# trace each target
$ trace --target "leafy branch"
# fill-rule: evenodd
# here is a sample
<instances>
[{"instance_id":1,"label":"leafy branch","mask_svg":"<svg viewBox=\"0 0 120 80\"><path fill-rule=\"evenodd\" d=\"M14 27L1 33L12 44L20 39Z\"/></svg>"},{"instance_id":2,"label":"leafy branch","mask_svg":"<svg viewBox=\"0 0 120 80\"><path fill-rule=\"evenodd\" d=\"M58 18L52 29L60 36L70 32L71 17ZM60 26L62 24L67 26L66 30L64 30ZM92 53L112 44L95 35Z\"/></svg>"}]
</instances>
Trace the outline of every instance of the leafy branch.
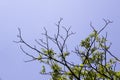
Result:
<instances>
[{"instance_id":1,"label":"leafy branch","mask_svg":"<svg viewBox=\"0 0 120 80\"><path fill-rule=\"evenodd\" d=\"M60 19L56 25L57 27L57 33L52 36L49 35L47 30L45 27L44 30L46 32L41 34L44 36L45 40L41 39L35 40L35 41L41 48L42 49L38 49L36 46L32 46L25 41L22 36L21 30L22 29L18 28L19 33L17 37L19 38L19 41L15 41L15 42L20 44L20 48L24 54L25 52L25 54L33 59L26 61L27 62L37 60L44 64L49 66L51 70L52 71L46 71L46 67L44 66L42 66L41 74L47 75L51 75L51 79L50 80L90 80L98 80L100 79L105 80L105 79L109 80L113 80L120 79L120 72L115 71L117 61L118 62L120 62L120 59L119 59L110 52L111 42L108 46L107 39L107 32L105 36L101 36L100 33L113 21L103 19L103 20L105 23L105 24L100 30L96 30L93 26L91 22L90 25L93 31L86 39L81 41L80 46L77 46L74 51L68 51L67 46L67 41L71 36L75 34L75 33L72 32L70 27L68 28L62 26L61 24L63 19L61 17ZM77 58L78 57L81 59L79 63L75 63L71 62L67 59L72 53L77 54ZM38 57L36 57L31 53L29 53L25 50L23 48L21 44L23 44L29 48L34 51L38 54ZM52 44L57 47L55 49L49 44L52 43ZM64 30L65 32L64 36L60 33L62 33L61 30ZM110 55L113 59L109 59L106 55ZM82 46L82 50L81 48Z\"/></svg>"}]
</instances>

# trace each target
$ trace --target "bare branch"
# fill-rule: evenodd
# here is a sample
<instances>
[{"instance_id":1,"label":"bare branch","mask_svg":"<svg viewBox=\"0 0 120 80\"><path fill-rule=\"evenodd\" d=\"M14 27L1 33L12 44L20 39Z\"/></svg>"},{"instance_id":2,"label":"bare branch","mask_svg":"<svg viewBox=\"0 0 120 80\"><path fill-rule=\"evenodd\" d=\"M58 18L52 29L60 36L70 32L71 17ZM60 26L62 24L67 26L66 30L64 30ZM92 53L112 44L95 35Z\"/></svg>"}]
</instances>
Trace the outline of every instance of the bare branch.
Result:
<instances>
[{"instance_id":1,"label":"bare branch","mask_svg":"<svg viewBox=\"0 0 120 80\"><path fill-rule=\"evenodd\" d=\"M102 32L111 22L112 24L112 21L104 19L103 19L105 23L104 27L99 30L98 33L98 34Z\"/></svg>"}]
</instances>

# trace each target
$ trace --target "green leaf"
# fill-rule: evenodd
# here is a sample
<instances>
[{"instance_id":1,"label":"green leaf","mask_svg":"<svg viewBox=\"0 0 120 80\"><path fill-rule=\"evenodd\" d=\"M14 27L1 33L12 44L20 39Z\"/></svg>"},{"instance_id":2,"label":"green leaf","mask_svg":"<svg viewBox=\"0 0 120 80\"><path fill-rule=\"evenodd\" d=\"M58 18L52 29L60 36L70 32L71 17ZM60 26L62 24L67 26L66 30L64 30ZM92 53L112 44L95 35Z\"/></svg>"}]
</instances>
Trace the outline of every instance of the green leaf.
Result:
<instances>
[{"instance_id":1,"label":"green leaf","mask_svg":"<svg viewBox=\"0 0 120 80\"><path fill-rule=\"evenodd\" d=\"M42 59L42 55L38 55L40 56L36 59L38 60L41 60Z\"/></svg>"},{"instance_id":2,"label":"green leaf","mask_svg":"<svg viewBox=\"0 0 120 80\"><path fill-rule=\"evenodd\" d=\"M84 65L85 64L80 64L80 67L83 67Z\"/></svg>"},{"instance_id":3,"label":"green leaf","mask_svg":"<svg viewBox=\"0 0 120 80\"><path fill-rule=\"evenodd\" d=\"M115 73L117 74L115 75L119 76L120 79L120 71Z\"/></svg>"},{"instance_id":4,"label":"green leaf","mask_svg":"<svg viewBox=\"0 0 120 80\"><path fill-rule=\"evenodd\" d=\"M92 53L98 49L95 47L91 49L91 53Z\"/></svg>"},{"instance_id":5,"label":"green leaf","mask_svg":"<svg viewBox=\"0 0 120 80\"><path fill-rule=\"evenodd\" d=\"M63 55L64 57L69 56L70 53L68 52L64 52Z\"/></svg>"},{"instance_id":6,"label":"green leaf","mask_svg":"<svg viewBox=\"0 0 120 80\"><path fill-rule=\"evenodd\" d=\"M41 74L44 74L46 71L44 64L42 67Z\"/></svg>"}]
</instances>

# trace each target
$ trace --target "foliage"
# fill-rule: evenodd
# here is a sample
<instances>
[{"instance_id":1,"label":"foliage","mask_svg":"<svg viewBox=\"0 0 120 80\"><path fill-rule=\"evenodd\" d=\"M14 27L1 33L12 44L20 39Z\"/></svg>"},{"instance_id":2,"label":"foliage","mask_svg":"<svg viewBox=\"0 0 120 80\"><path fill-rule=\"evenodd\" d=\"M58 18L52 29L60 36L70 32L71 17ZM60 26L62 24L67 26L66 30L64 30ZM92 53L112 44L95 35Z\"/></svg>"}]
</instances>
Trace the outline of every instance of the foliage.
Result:
<instances>
[{"instance_id":1,"label":"foliage","mask_svg":"<svg viewBox=\"0 0 120 80\"><path fill-rule=\"evenodd\" d=\"M112 22L108 20L104 20L105 24L98 32L90 23L90 25L93 30L93 31L86 39L82 40L79 46L75 47L75 50L73 51L68 51L66 42L70 36L74 34L73 32L70 32L70 28L61 27L61 21L63 20L61 18L56 25L57 27L57 32L54 36L54 37L49 36L46 29L44 27L45 32L43 35L45 36L45 40L40 39L34 41L42 48L40 49L39 49L36 47L31 46L31 45L24 41L22 37L21 31L19 28L19 34L17 37L21 40L15 43L21 43L28 47L37 53L38 53L38 57L35 57L35 56L28 53L20 46L21 49L24 53L32 58L32 60L29 60L25 62L29 62L34 60L37 60L46 65L43 65L40 73L46 75L51 75L51 79L49 80L119 80L120 78L120 71L116 71L116 63L119 62L120 62L120 60L116 57L109 51L111 46L111 43L108 43L107 36L107 32L105 36L101 36L100 33L106 28L108 24L112 23ZM71 54L77 55L78 59L80 58L80 59L79 63L74 63L68 60L68 56L69 58ZM66 35L64 36L62 36L60 30L62 28L64 31L65 29ZM56 49L55 49L50 46L50 41L55 47L56 45ZM49 66L51 70L50 71L46 71L46 66ZM108 58L108 56L110 56L113 58Z\"/></svg>"}]
</instances>

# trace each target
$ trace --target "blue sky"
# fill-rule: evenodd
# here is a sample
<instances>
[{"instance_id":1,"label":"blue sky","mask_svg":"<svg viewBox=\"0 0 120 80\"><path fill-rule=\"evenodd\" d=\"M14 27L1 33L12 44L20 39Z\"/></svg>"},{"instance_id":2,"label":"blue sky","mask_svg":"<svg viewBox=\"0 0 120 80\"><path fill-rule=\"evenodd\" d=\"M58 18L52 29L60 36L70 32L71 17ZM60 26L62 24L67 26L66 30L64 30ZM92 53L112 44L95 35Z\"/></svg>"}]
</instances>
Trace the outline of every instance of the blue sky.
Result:
<instances>
[{"instance_id":1,"label":"blue sky","mask_svg":"<svg viewBox=\"0 0 120 80\"><path fill-rule=\"evenodd\" d=\"M40 63L36 61L37 62L26 63L24 61L30 58L28 57L22 53L17 44L13 43L13 40L17 40L16 36L18 33L17 27L18 28L19 26L22 30L24 39L29 42L34 43L34 39L36 39L42 35L40 35L43 31L43 27L46 27L53 34L56 28L54 24L58 21L60 17L64 18L63 25L68 26L72 26L72 31L76 32L76 35L72 37L70 42L73 42L72 46L79 44L80 40L84 38L90 33L91 29L89 25L90 22L92 22L94 26L98 29L101 28L104 23L103 18L112 20L114 22L108 26L105 31L106 32L107 30L108 34L108 37L109 41L113 43L111 51L116 55L119 57L120 53L119 54L120 37L119 39L120 29L120 4L120 0L0 0L0 45L1 43L0 50L0 77L4 80L37 80L39 79L46 80L44 75L43 77L39 74L40 70Z\"/></svg>"}]
</instances>

